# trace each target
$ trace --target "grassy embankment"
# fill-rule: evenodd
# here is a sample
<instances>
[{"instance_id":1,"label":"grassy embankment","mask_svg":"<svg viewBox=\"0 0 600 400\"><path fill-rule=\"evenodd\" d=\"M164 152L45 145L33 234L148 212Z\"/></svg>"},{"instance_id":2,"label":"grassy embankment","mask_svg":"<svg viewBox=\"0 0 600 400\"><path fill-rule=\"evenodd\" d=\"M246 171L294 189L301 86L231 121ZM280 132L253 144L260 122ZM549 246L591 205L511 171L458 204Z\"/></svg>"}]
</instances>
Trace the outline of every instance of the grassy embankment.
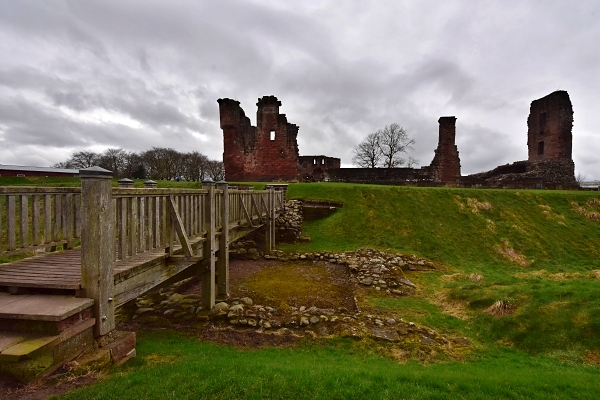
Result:
<instances>
[{"instance_id":1,"label":"grassy embankment","mask_svg":"<svg viewBox=\"0 0 600 400\"><path fill-rule=\"evenodd\" d=\"M592 272L600 269L600 222L589 218L600 212L598 193L547 191L475 190L436 188L412 188L322 183L290 185L288 198L318 199L343 202L345 206L329 218L305 223L305 234L313 239L307 244L283 247L287 250L308 251L341 251L372 247L393 252L411 253L434 260L441 266L439 271L410 275L420 289L415 297L391 299L374 294L362 300L370 307L394 310L409 319L450 334L468 336L477 343L477 351L463 363L450 362L425 365L414 363L402 365L365 351L344 340L279 349L242 350L205 343L170 332L140 334L137 359L114 371L106 381L70 394L65 398L379 398L594 398L600 388L600 371L596 365L600 359L600 301L597 296L599 281ZM500 299L514 312L502 317L495 317L483 311ZM470 273L484 276L479 282L469 279Z\"/></svg>"}]
</instances>

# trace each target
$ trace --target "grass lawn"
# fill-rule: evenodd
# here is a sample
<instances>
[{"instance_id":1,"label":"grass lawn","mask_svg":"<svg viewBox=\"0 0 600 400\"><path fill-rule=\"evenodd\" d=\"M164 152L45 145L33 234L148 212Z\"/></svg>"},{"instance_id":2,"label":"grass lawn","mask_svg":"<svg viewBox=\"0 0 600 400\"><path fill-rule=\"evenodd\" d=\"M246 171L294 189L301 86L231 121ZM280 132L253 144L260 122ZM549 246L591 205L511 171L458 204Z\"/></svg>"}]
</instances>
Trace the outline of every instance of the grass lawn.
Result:
<instances>
[{"instance_id":1,"label":"grass lawn","mask_svg":"<svg viewBox=\"0 0 600 400\"><path fill-rule=\"evenodd\" d=\"M143 333L138 340L138 357L122 367L114 369L109 379L65 395L63 399L238 399L364 399L368 398L385 399L476 399L489 398L522 399L595 398L600 387L598 367L562 364L545 357L534 357L506 350L464 363L438 363L425 366L415 362L400 364L365 351L353 351L351 343L343 340L314 344L307 343L291 348L272 348L253 350L243 350L204 342L172 332Z\"/></svg>"},{"instance_id":2,"label":"grass lawn","mask_svg":"<svg viewBox=\"0 0 600 400\"><path fill-rule=\"evenodd\" d=\"M414 254L431 260L440 267L435 271L408 275L419 289L413 297L391 298L372 292L358 298L364 311L394 311L411 320L447 334L467 336L476 343L476 350L462 362L438 362L424 365L416 361L401 365L350 339L329 339L287 347L245 350L208 343L173 331L141 332L138 341L138 357L121 367L113 368L106 379L63 396L68 399L179 398L443 398L598 398L600 371L600 280L596 271L600 270L600 196L599 192L424 188L330 183L290 184L287 198L335 201L344 203L344 207L325 219L304 222L304 232L311 242L277 247L287 251L352 251L365 246L390 252ZM505 305L506 315L493 314L495 304ZM173 181L162 185L178 185Z\"/></svg>"}]
</instances>

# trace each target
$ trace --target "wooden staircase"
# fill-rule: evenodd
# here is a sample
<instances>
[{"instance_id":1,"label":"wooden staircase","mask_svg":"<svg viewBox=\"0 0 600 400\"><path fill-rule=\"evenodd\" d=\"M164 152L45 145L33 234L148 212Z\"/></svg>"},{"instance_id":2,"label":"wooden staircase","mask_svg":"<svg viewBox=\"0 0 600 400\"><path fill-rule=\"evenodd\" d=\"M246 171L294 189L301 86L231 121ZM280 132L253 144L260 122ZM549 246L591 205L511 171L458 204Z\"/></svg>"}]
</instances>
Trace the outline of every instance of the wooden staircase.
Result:
<instances>
[{"instance_id":1,"label":"wooden staircase","mask_svg":"<svg viewBox=\"0 0 600 400\"><path fill-rule=\"evenodd\" d=\"M12 295L0 291L0 372L6 373L23 382L28 382L50 373L67 361L86 353L97 351L98 345L94 339L93 328L95 321L92 310L93 300L65 295L33 294ZM105 341L110 343L101 343L110 356L109 360L118 363L135 356L135 333L124 334L120 333Z\"/></svg>"}]
</instances>

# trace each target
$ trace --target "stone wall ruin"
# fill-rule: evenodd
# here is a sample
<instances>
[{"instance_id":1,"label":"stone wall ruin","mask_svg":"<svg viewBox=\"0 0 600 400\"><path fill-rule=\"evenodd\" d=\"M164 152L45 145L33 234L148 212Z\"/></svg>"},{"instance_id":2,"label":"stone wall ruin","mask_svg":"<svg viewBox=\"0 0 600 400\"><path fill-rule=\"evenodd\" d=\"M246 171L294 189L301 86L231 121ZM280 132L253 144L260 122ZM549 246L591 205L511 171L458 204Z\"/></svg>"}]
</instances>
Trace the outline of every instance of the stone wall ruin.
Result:
<instances>
[{"instance_id":1,"label":"stone wall ruin","mask_svg":"<svg viewBox=\"0 0 600 400\"><path fill-rule=\"evenodd\" d=\"M249 119L245 114L238 101L226 98L218 100L220 113L220 123L224 137L224 149L223 160L225 168L225 176L227 181L259 181L296 180L298 176L298 156L297 135L299 127L288 122L285 114L279 114L281 103L275 96L264 96L257 101L257 127L252 126Z\"/></svg>"},{"instance_id":2,"label":"stone wall ruin","mask_svg":"<svg viewBox=\"0 0 600 400\"><path fill-rule=\"evenodd\" d=\"M324 156L299 156L297 142L298 126L288 123L285 114L279 114L280 101L274 96L265 96L258 100L257 127L252 126L237 100L219 99L221 127L224 135L224 162L227 181L271 181L284 180L288 181L303 180L313 181L326 180L342 182L372 183L433 186L443 185L469 187L532 188L568 189L578 187L574 174L574 164L572 158L572 141L573 109L568 93L564 91L556 91L531 103L527 126L528 160L500 166L489 171L461 177L461 167L459 153L456 144L456 116L439 117L439 140L431 165L417 169L413 168L340 168L341 159Z\"/></svg>"}]
</instances>

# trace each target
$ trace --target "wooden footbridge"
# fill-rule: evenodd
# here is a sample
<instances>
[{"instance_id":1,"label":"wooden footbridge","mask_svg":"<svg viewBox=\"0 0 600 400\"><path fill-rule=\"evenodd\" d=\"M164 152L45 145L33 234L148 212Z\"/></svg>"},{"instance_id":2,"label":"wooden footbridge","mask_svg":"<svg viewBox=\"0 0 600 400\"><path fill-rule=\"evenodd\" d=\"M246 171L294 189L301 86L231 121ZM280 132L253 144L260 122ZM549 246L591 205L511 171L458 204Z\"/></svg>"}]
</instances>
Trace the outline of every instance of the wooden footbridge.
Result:
<instances>
[{"instance_id":1,"label":"wooden footbridge","mask_svg":"<svg viewBox=\"0 0 600 400\"><path fill-rule=\"evenodd\" d=\"M260 191L232 190L226 182L203 182L203 189L115 188L111 187L112 172L95 167L80 171L82 188L0 187L0 256L5 257L24 252L32 252L35 256L0 265L0 317L4 322L0 330L0 361L19 361L32 358L15 356L19 341L3 330L15 331L28 326L37 334L55 333L54 343L70 328L74 333L84 328L73 320L86 321L96 338L108 337L115 328L114 309L159 285L195 275L200 277L202 285L202 304L205 309L211 309L218 298L226 298L229 291L229 244L251 232L261 229L265 237L265 253L274 249L275 219L284 206L284 192L272 189ZM32 321L44 321L47 326L40 331L39 324ZM65 251L48 252L60 245Z\"/></svg>"}]
</instances>

